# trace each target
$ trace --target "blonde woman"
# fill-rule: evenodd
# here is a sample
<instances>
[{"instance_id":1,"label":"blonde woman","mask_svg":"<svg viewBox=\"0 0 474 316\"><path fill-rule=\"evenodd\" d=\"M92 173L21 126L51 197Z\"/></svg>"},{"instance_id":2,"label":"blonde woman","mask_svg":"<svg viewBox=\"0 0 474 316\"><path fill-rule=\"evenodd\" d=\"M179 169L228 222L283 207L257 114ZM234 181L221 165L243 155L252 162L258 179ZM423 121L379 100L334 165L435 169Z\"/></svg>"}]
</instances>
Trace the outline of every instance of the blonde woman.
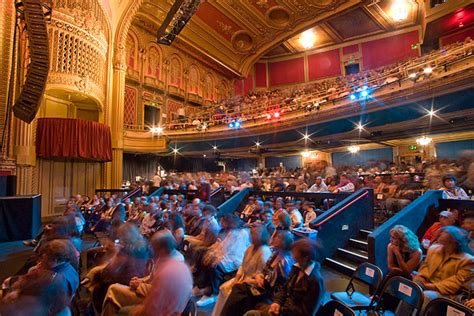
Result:
<instances>
[{"instance_id":1,"label":"blonde woman","mask_svg":"<svg viewBox=\"0 0 474 316\"><path fill-rule=\"evenodd\" d=\"M417 236L408 228L402 225L397 225L390 230L390 242L387 247L387 257L389 273L388 277L396 275L399 275L410 278L411 273L418 268L422 259L422 253Z\"/></svg>"}]
</instances>

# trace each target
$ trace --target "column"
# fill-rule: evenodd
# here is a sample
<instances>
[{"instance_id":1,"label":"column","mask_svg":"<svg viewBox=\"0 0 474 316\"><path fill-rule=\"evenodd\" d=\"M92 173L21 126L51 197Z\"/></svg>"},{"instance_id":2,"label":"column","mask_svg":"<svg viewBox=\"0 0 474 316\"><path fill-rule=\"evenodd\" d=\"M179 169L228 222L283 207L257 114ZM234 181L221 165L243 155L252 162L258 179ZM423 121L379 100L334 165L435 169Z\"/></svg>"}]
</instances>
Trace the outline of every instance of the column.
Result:
<instances>
[{"instance_id":1,"label":"column","mask_svg":"<svg viewBox=\"0 0 474 316\"><path fill-rule=\"evenodd\" d=\"M125 53L125 49L119 49L116 55L113 66L113 87L112 91L110 115L108 115L108 120L107 124L111 127L112 145L112 161L107 168L106 173L107 186L111 188L120 188L122 184L123 151L123 143L124 131L123 127L124 117L124 97L126 72Z\"/></svg>"}]
</instances>

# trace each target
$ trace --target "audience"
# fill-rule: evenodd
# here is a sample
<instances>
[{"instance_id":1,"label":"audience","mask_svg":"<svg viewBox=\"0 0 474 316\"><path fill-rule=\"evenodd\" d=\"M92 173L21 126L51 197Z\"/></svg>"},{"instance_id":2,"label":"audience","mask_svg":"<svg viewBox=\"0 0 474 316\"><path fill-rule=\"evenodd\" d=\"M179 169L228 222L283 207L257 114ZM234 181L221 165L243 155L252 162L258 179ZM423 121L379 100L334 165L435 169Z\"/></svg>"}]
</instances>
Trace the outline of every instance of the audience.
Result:
<instances>
[{"instance_id":1,"label":"audience","mask_svg":"<svg viewBox=\"0 0 474 316\"><path fill-rule=\"evenodd\" d=\"M435 222L425 233L422 238L422 245L424 249L428 249L438 238L442 227L450 226L455 224L456 219L453 213L448 211L442 211L439 215L439 222Z\"/></svg>"},{"instance_id":2,"label":"audience","mask_svg":"<svg viewBox=\"0 0 474 316\"><path fill-rule=\"evenodd\" d=\"M461 289L464 281L474 270L474 259L472 255L472 250L468 247L467 233L460 228L453 226L447 226L442 228L437 242L428 249L427 257L421 265L417 275L414 277L414 281L418 283L424 289L424 301L423 305L426 306L433 299L442 296L454 299Z\"/></svg>"}]
</instances>

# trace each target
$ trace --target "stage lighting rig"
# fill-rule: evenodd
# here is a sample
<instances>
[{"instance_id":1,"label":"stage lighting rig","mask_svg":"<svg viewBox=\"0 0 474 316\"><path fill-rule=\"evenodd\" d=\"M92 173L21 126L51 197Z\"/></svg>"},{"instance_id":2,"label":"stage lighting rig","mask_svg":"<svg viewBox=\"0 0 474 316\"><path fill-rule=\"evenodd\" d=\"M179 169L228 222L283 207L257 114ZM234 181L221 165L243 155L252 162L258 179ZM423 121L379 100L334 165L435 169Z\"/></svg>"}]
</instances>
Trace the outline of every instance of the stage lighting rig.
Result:
<instances>
[{"instance_id":1,"label":"stage lighting rig","mask_svg":"<svg viewBox=\"0 0 474 316\"><path fill-rule=\"evenodd\" d=\"M157 43L165 45L170 46L181 31L197 10L202 0L176 0L171 8L162 24L159 29L157 33Z\"/></svg>"}]
</instances>

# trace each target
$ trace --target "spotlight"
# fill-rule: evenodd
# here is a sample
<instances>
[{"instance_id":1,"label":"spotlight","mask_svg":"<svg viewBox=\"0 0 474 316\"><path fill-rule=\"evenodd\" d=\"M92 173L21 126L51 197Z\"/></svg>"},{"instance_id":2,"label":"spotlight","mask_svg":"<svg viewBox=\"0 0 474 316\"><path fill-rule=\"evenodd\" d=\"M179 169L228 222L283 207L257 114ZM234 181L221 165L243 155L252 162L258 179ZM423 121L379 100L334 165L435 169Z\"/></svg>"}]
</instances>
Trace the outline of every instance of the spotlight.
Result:
<instances>
[{"instance_id":1,"label":"spotlight","mask_svg":"<svg viewBox=\"0 0 474 316\"><path fill-rule=\"evenodd\" d=\"M304 134L303 137L304 140L309 140L310 136L308 134Z\"/></svg>"},{"instance_id":2,"label":"spotlight","mask_svg":"<svg viewBox=\"0 0 474 316\"><path fill-rule=\"evenodd\" d=\"M369 92L365 90L361 92L361 96L363 97L367 97L369 94Z\"/></svg>"},{"instance_id":3,"label":"spotlight","mask_svg":"<svg viewBox=\"0 0 474 316\"><path fill-rule=\"evenodd\" d=\"M163 132L163 128L161 127L154 127L150 128L150 130L152 133L161 134Z\"/></svg>"},{"instance_id":4,"label":"spotlight","mask_svg":"<svg viewBox=\"0 0 474 316\"><path fill-rule=\"evenodd\" d=\"M429 67L425 67L423 70L424 73L427 74L431 74L433 72L433 68Z\"/></svg>"},{"instance_id":5,"label":"spotlight","mask_svg":"<svg viewBox=\"0 0 474 316\"><path fill-rule=\"evenodd\" d=\"M234 125L235 128L240 128L241 126L241 125L240 121L236 121Z\"/></svg>"},{"instance_id":6,"label":"spotlight","mask_svg":"<svg viewBox=\"0 0 474 316\"><path fill-rule=\"evenodd\" d=\"M179 149L177 148L173 148L172 152L175 154L177 154L179 151Z\"/></svg>"},{"instance_id":7,"label":"spotlight","mask_svg":"<svg viewBox=\"0 0 474 316\"><path fill-rule=\"evenodd\" d=\"M428 114L431 118L432 117L434 116L435 112L436 111L430 110L429 109Z\"/></svg>"},{"instance_id":8,"label":"spotlight","mask_svg":"<svg viewBox=\"0 0 474 316\"><path fill-rule=\"evenodd\" d=\"M260 145L260 142L257 142L255 143L256 147L260 147L261 143Z\"/></svg>"},{"instance_id":9,"label":"spotlight","mask_svg":"<svg viewBox=\"0 0 474 316\"><path fill-rule=\"evenodd\" d=\"M234 122L230 122L228 125L229 128L234 128Z\"/></svg>"},{"instance_id":10,"label":"spotlight","mask_svg":"<svg viewBox=\"0 0 474 316\"><path fill-rule=\"evenodd\" d=\"M203 154L203 158L206 158L208 156L205 154Z\"/></svg>"},{"instance_id":11,"label":"spotlight","mask_svg":"<svg viewBox=\"0 0 474 316\"><path fill-rule=\"evenodd\" d=\"M270 114L266 114L266 119L271 119L272 117L272 115Z\"/></svg>"},{"instance_id":12,"label":"spotlight","mask_svg":"<svg viewBox=\"0 0 474 316\"><path fill-rule=\"evenodd\" d=\"M280 113L279 112L275 112L273 116L275 117L273 118L279 118L280 117Z\"/></svg>"},{"instance_id":13,"label":"spotlight","mask_svg":"<svg viewBox=\"0 0 474 316\"><path fill-rule=\"evenodd\" d=\"M212 148L213 150L217 150L218 148L218 147L214 145Z\"/></svg>"},{"instance_id":14,"label":"spotlight","mask_svg":"<svg viewBox=\"0 0 474 316\"><path fill-rule=\"evenodd\" d=\"M417 76L417 74L415 73L411 73L408 77L411 79L415 79Z\"/></svg>"},{"instance_id":15,"label":"spotlight","mask_svg":"<svg viewBox=\"0 0 474 316\"><path fill-rule=\"evenodd\" d=\"M363 92L364 91L368 89L368 87L364 85L362 88Z\"/></svg>"},{"instance_id":16,"label":"spotlight","mask_svg":"<svg viewBox=\"0 0 474 316\"><path fill-rule=\"evenodd\" d=\"M353 94L351 94L350 97L351 100L355 100L356 98L357 97Z\"/></svg>"},{"instance_id":17,"label":"spotlight","mask_svg":"<svg viewBox=\"0 0 474 316\"><path fill-rule=\"evenodd\" d=\"M348 151L353 154L354 154L360 151L360 147L358 146L353 145L348 147Z\"/></svg>"},{"instance_id":18,"label":"spotlight","mask_svg":"<svg viewBox=\"0 0 474 316\"><path fill-rule=\"evenodd\" d=\"M356 126L356 128L360 131L364 130L363 129L363 126L360 121Z\"/></svg>"}]
</instances>

